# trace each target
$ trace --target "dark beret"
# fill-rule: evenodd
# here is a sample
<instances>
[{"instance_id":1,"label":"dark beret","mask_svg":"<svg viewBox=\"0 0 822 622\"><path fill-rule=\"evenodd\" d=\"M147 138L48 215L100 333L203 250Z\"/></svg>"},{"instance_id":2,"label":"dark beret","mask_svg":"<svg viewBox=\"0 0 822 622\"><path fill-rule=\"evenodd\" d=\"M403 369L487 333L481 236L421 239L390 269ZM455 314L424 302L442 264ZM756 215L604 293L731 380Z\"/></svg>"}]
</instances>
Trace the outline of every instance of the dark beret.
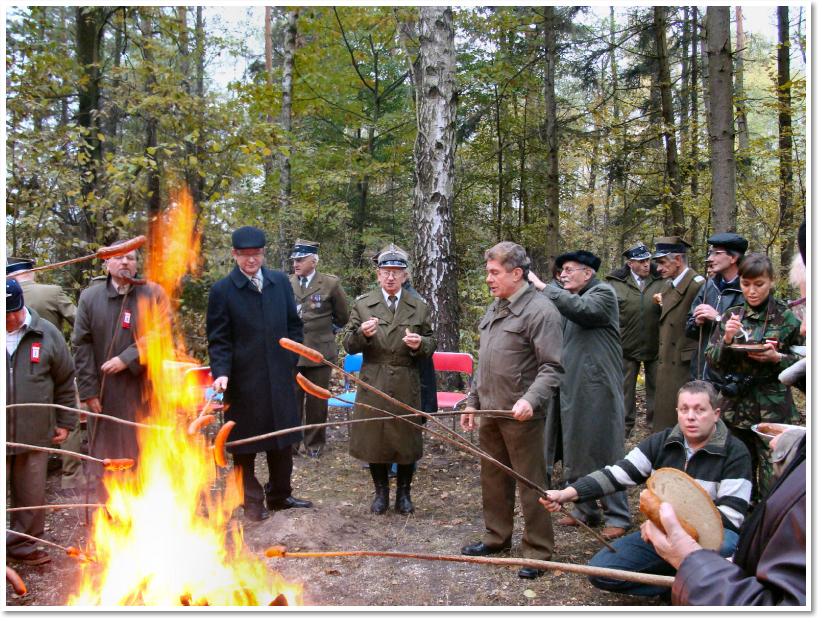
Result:
<instances>
[{"instance_id":1,"label":"dark beret","mask_svg":"<svg viewBox=\"0 0 822 622\"><path fill-rule=\"evenodd\" d=\"M599 269L601 262L600 258L588 251L584 250L575 250L577 251L568 252L557 257L555 264L561 268L567 261L573 261L589 267L596 271Z\"/></svg>"},{"instance_id":2,"label":"dark beret","mask_svg":"<svg viewBox=\"0 0 822 622\"><path fill-rule=\"evenodd\" d=\"M235 249L255 249L265 247L266 243L266 238L263 231L253 226L245 226L239 228L232 233L232 247Z\"/></svg>"},{"instance_id":3,"label":"dark beret","mask_svg":"<svg viewBox=\"0 0 822 622\"><path fill-rule=\"evenodd\" d=\"M727 250L735 251L743 254L747 251L748 245L748 241L743 237L733 232L713 234L707 241L709 245Z\"/></svg>"}]
</instances>

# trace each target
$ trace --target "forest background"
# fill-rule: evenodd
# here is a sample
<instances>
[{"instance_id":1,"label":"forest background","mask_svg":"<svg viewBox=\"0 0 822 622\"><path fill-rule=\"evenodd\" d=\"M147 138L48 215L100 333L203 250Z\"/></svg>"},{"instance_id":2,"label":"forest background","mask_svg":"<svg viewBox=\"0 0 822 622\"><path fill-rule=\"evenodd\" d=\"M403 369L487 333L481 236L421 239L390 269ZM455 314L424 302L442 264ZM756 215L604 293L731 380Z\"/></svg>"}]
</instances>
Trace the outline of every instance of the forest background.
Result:
<instances>
[{"instance_id":1,"label":"forest background","mask_svg":"<svg viewBox=\"0 0 822 622\"><path fill-rule=\"evenodd\" d=\"M231 269L230 232L239 225L257 225L268 233L267 265L288 270L288 252L297 236L320 242L321 270L339 275L350 300L373 285L372 254L391 241L411 252L413 283L432 306L440 350L477 351L477 322L490 297L484 284L483 251L503 238L523 243L542 277L562 251L586 247L603 258L600 276L621 265L621 252L634 241L680 233L693 244L691 266L703 273L707 237L715 231L736 230L750 240L750 249L768 253L784 278L795 247L795 233L806 212L806 6L772 7L773 38L746 29L745 7L511 7L265 7L261 23L242 27L220 15L220 7L48 6L6 8L6 251L44 264L89 254L102 245L143 233L184 188L192 197L203 239L201 271L185 281L180 315L192 355L205 360L204 314L209 287ZM75 298L101 270L98 264L79 264L40 275L40 281L59 283ZM227 57L245 67L237 79L222 80ZM790 295L783 277L779 293Z\"/></svg>"}]
</instances>

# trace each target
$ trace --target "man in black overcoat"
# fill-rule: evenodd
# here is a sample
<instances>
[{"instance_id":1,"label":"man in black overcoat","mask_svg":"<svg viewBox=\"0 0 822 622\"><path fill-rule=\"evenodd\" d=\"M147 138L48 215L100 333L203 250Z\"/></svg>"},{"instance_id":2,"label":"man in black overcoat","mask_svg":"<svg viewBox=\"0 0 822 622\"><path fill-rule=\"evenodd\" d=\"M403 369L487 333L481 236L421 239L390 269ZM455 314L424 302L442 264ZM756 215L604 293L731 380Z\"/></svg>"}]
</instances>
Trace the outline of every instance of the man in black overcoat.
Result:
<instances>
[{"instance_id":1,"label":"man in black overcoat","mask_svg":"<svg viewBox=\"0 0 822 622\"><path fill-rule=\"evenodd\" d=\"M279 345L279 339L283 337L303 342L303 326L295 305L293 290L286 275L263 267L266 239L262 230L245 225L232 233L232 254L237 264L230 274L214 284L209 295L207 317L208 346L214 391L224 392L226 419L236 422L227 440L232 441L300 425L295 395L295 376L298 357ZM291 478L293 464L291 446L301 441L302 435L297 432L230 448L235 468L241 471L244 495L244 514L251 521L261 521L268 517L268 511L311 507L311 502L292 497ZM269 473L268 482L263 489L254 474L254 462L257 452L265 452Z\"/></svg>"}]
</instances>

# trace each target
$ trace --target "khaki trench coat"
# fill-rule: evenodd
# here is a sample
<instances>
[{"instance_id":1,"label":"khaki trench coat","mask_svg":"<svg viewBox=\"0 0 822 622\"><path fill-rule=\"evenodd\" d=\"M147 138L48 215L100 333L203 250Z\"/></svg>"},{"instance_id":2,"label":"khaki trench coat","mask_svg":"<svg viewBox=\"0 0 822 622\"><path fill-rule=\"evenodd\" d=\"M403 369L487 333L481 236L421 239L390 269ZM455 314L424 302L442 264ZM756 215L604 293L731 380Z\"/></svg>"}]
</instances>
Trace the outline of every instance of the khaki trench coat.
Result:
<instances>
[{"instance_id":1,"label":"khaki trench coat","mask_svg":"<svg viewBox=\"0 0 822 622\"><path fill-rule=\"evenodd\" d=\"M398 400L416 408L420 407L420 379L416 357L430 357L436 349L436 340L433 334L427 304L421 299L403 291L393 317L386 304L381 289L378 288L357 298L353 306L350 319L343 331L343 345L347 353L363 352L363 364L359 378ZM349 452L354 458L371 463L411 464L422 456L422 435L420 430L400 420L389 420L351 426ZM367 404L398 414L407 414L408 411L360 387L357 391L353 419L368 419L387 416L360 405ZM376 334L368 339L359 330L361 324L373 316L380 319ZM406 329L422 336L421 347L414 352L402 342Z\"/></svg>"},{"instance_id":2,"label":"khaki trench coat","mask_svg":"<svg viewBox=\"0 0 822 622\"><path fill-rule=\"evenodd\" d=\"M669 285L663 290L659 335L659 347L655 412L652 431L657 432L677 424L676 408L678 391L681 386L690 380L690 368L691 360L698 346L698 342L686 336L686 325L692 302L706 280L689 267L686 273L676 287Z\"/></svg>"}]
</instances>

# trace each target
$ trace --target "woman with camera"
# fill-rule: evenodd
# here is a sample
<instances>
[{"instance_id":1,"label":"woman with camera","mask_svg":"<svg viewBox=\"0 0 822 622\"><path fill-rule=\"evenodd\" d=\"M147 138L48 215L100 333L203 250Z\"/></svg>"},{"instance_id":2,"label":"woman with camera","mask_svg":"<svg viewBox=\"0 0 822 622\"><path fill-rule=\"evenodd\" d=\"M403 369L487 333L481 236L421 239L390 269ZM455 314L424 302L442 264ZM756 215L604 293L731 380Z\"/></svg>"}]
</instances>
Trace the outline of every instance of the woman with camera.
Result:
<instances>
[{"instance_id":1,"label":"woman with camera","mask_svg":"<svg viewBox=\"0 0 822 622\"><path fill-rule=\"evenodd\" d=\"M723 314L711 338L706 354L709 365L724 377L719 389L723 395L721 406L725 421L733 433L745 443L752 457L754 480L753 500L765 497L772 480L772 467L768 459L769 449L750 427L760 422L795 423L800 419L789 388L779 382L778 375L800 358L791 351L791 346L803 343L800 328L801 323L787 307L785 303L775 298L772 292L774 277L773 265L765 254L754 253L744 257L739 266L740 284L745 300L744 306L732 307Z\"/></svg>"}]
</instances>

